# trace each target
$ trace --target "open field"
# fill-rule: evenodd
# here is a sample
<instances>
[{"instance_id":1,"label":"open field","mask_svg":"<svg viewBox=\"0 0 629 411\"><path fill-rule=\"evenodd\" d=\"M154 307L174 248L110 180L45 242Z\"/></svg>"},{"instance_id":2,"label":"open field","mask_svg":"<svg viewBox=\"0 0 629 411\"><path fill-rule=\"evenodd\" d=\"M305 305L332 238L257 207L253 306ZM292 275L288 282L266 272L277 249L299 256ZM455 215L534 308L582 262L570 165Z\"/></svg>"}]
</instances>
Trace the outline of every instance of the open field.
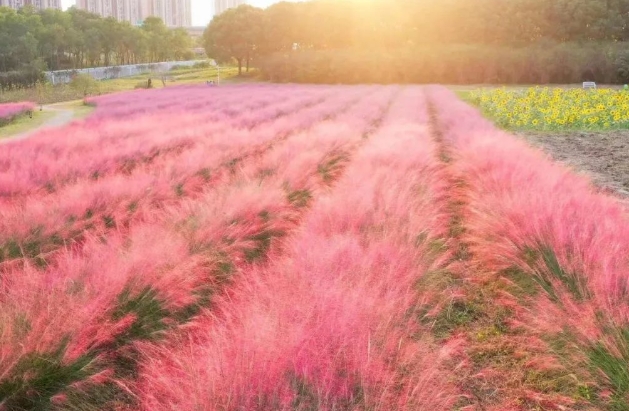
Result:
<instances>
[{"instance_id":1,"label":"open field","mask_svg":"<svg viewBox=\"0 0 629 411\"><path fill-rule=\"evenodd\" d=\"M87 119L0 146L0 410L407 410L625 410L629 394L628 289L629 223L626 206L509 133L501 131L444 87L392 86L282 86L253 84L221 87L188 86L114 94L89 99L97 108Z\"/></svg>"},{"instance_id":2,"label":"open field","mask_svg":"<svg viewBox=\"0 0 629 411\"><path fill-rule=\"evenodd\" d=\"M47 84L31 89L11 91L0 93L0 103L8 102L33 101L39 104L50 104L76 100L84 98L83 91L75 89L68 85L56 85ZM163 74L145 75L117 79L98 81L96 90L90 90L90 94L107 94L117 92L134 90L139 84L145 85L151 77L153 88L164 88L161 78ZM218 71L214 68L184 68L163 73L166 80L166 87L186 84L204 83L209 80L216 80ZM228 83L235 81L237 74L237 69L231 67L221 68L221 82Z\"/></svg>"},{"instance_id":3,"label":"open field","mask_svg":"<svg viewBox=\"0 0 629 411\"><path fill-rule=\"evenodd\" d=\"M93 111L93 107L83 104L84 95L81 91L73 89L70 85L52 86L48 84L35 89L31 89L0 93L0 102L27 101L35 101L48 106L44 112L37 109L33 112L33 118L21 117L4 126L0 125L0 138L3 138L25 134L44 126L50 122L55 122L55 117L62 111L72 111L72 119L78 119L85 118ZM192 68L175 69L164 75L166 87L170 87L179 85L204 83L209 80L217 81L217 68ZM139 83L146 84L149 75L136 76L112 80L105 80L97 83L97 88L90 93L100 95L134 90ZM229 84L245 82L255 78L255 69L241 77L237 77L237 69L230 67L220 69L220 84ZM153 88L158 89L165 87L160 76L152 77Z\"/></svg>"},{"instance_id":4,"label":"open field","mask_svg":"<svg viewBox=\"0 0 629 411\"><path fill-rule=\"evenodd\" d=\"M588 173L599 187L616 192L625 197L629 196L629 130L616 130L607 132L575 131L547 132L520 132L516 133L532 144L541 148L550 154L554 159L564 162L578 170Z\"/></svg>"},{"instance_id":5,"label":"open field","mask_svg":"<svg viewBox=\"0 0 629 411\"><path fill-rule=\"evenodd\" d=\"M95 107L90 105L85 104L84 100L76 100L72 101L64 102L48 106L58 110L71 110L73 113L73 119L83 119L90 115L95 109Z\"/></svg>"},{"instance_id":6,"label":"open field","mask_svg":"<svg viewBox=\"0 0 629 411\"><path fill-rule=\"evenodd\" d=\"M7 125L0 127L0 139L4 139L15 138L20 139L25 138L40 130L53 128L62 126L74 120L79 120L85 118L94 111L94 107L85 104L83 100L69 101L71 102L58 103L42 107L42 110L38 109L34 110L31 117L25 115L19 117Z\"/></svg>"}]
</instances>

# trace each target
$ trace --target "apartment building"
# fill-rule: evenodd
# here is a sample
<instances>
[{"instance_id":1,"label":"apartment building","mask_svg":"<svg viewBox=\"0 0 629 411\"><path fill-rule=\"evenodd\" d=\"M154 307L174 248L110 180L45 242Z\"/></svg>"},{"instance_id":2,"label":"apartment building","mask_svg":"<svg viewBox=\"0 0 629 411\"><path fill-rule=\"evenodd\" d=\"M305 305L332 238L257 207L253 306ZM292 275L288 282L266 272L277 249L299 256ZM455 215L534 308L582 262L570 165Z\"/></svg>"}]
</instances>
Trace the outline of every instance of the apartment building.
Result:
<instances>
[{"instance_id":1,"label":"apartment building","mask_svg":"<svg viewBox=\"0 0 629 411\"><path fill-rule=\"evenodd\" d=\"M118 8L115 0L76 0L76 7L79 9L85 10L99 15L103 17L114 17L118 18ZM131 21L125 18L121 18L121 20Z\"/></svg>"},{"instance_id":2,"label":"apartment building","mask_svg":"<svg viewBox=\"0 0 629 411\"><path fill-rule=\"evenodd\" d=\"M62 9L61 0L0 0L0 8L1 6L12 8L16 10L28 5L35 7L37 9L41 10L49 8Z\"/></svg>"},{"instance_id":3,"label":"apartment building","mask_svg":"<svg viewBox=\"0 0 629 411\"><path fill-rule=\"evenodd\" d=\"M247 0L215 0L214 7L214 16L219 15L228 9L237 7L243 4L247 4Z\"/></svg>"},{"instance_id":4,"label":"apartment building","mask_svg":"<svg viewBox=\"0 0 629 411\"><path fill-rule=\"evenodd\" d=\"M135 25L140 25L144 19L151 16L160 17L168 27L187 27L191 26L191 0L77 0L76 7L105 17L113 17L120 21L127 21ZM25 1L23 0L0 0L1 1ZM53 1L51 0L39 0L42 1Z\"/></svg>"}]
</instances>

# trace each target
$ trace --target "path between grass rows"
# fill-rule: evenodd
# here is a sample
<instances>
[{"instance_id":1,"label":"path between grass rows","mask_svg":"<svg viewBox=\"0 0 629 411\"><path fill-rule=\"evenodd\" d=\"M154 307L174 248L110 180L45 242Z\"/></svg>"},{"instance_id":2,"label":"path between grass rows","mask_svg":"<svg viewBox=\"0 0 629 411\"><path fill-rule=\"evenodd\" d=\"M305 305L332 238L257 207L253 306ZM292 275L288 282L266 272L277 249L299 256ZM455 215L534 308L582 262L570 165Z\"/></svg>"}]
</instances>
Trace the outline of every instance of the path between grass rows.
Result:
<instances>
[{"instance_id":1,"label":"path between grass rows","mask_svg":"<svg viewBox=\"0 0 629 411\"><path fill-rule=\"evenodd\" d=\"M55 104L43 106L43 112L54 113L52 117L46 120L41 124L26 128L25 130L12 135L7 136L6 138L0 139L0 144L5 144L13 141L22 140L30 137L42 130L61 127L69 123L77 117L77 115L81 114L81 110L79 110L72 105L61 105Z\"/></svg>"}]
</instances>

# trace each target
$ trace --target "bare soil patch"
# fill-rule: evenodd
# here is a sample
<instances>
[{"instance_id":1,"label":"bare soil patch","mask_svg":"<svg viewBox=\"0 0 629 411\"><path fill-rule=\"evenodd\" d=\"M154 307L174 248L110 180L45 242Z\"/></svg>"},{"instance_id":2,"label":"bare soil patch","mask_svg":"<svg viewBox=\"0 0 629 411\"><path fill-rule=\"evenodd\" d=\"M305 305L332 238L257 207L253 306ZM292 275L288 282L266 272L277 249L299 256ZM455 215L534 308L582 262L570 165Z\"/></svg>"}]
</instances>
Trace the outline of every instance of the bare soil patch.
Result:
<instances>
[{"instance_id":1,"label":"bare soil patch","mask_svg":"<svg viewBox=\"0 0 629 411\"><path fill-rule=\"evenodd\" d=\"M613 191L624 197L629 197L629 130L617 130L602 132L578 131L545 133L537 132L521 132L515 133L524 138L533 145L541 148L551 155L555 160L563 162L578 171L588 174L596 185L606 191Z\"/></svg>"}]
</instances>

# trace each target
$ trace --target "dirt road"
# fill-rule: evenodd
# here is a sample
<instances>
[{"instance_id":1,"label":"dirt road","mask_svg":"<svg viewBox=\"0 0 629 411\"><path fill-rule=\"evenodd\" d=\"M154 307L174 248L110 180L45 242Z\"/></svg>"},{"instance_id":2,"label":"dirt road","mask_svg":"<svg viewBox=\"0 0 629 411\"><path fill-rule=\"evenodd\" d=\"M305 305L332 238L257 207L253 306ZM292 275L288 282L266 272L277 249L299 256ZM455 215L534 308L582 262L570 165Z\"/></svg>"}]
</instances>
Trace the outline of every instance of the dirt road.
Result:
<instances>
[{"instance_id":1,"label":"dirt road","mask_svg":"<svg viewBox=\"0 0 629 411\"><path fill-rule=\"evenodd\" d=\"M0 140L0 144L8 143L8 142L25 139L44 129L60 127L70 122L74 119L74 110L66 108L61 108L50 105L48 106L44 106L42 110L46 111L55 112L55 116L51 118L39 126L13 136Z\"/></svg>"},{"instance_id":2,"label":"dirt road","mask_svg":"<svg viewBox=\"0 0 629 411\"><path fill-rule=\"evenodd\" d=\"M624 197L629 197L629 130L617 130L606 132L591 132L583 131L550 133L522 132L516 133L534 145L541 148L551 155L554 159L565 163L577 170L590 175L596 185L606 190L613 191Z\"/></svg>"}]
</instances>

